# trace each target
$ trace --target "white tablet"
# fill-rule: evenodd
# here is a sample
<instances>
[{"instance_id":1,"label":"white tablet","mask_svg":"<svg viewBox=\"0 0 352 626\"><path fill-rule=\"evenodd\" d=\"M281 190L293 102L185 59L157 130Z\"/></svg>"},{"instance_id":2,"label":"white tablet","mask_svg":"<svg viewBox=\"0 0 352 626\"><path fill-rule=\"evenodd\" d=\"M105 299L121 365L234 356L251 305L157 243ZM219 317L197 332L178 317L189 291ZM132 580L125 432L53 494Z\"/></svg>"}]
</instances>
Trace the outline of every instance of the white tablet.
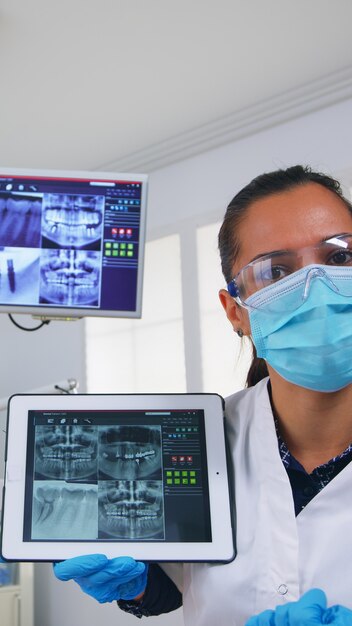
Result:
<instances>
[{"instance_id":1,"label":"white tablet","mask_svg":"<svg viewBox=\"0 0 352 626\"><path fill-rule=\"evenodd\" d=\"M231 561L235 556L225 447L223 399L215 394L113 395L86 395L15 395L10 398L8 409L7 438L1 554L7 560L56 561L90 553L104 553L109 557L128 556L147 561Z\"/></svg>"}]
</instances>

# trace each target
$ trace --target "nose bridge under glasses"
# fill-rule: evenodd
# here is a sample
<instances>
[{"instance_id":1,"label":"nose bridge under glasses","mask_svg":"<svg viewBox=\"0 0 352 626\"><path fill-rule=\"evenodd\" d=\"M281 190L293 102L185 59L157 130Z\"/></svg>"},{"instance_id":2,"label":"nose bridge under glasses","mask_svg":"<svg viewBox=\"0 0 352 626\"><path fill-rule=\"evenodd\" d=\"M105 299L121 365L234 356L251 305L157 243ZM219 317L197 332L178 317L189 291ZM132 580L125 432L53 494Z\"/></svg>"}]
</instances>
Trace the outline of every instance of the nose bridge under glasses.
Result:
<instances>
[{"instance_id":1,"label":"nose bridge under glasses","mask_svg":"<svg viewBox=\"0 0 352 626\"><path fill-rule=\"evenodd\" d=\"M297 269L300 269L306 266L313 264L317 264L321 263L321 256L322 248L321 244L316 246L308 246L300 249L294 252L295 260L296 258Z\"/></svg>"}]
</instances>

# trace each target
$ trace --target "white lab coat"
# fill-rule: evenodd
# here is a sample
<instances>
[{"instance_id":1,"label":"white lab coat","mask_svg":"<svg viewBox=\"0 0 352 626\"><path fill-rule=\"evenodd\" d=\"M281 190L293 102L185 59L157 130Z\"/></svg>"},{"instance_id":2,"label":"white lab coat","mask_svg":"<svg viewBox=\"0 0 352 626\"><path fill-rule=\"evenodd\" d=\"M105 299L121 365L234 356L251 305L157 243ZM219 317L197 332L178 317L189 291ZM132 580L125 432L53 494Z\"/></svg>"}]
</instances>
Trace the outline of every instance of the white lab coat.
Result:
<instances>
[{"instance_id":1,"label":"white lab coat","mask_svg":"<svg viewBox=\"0 0 352 626\"><path fill-rule=\"evenodd\" d=\"M352 608L352 462L348 465L295 517L293 498L288 476L280 457L272 412L265 379L253 388L236 393L226 401L227 430L235 469L236 528L237 557L231 564L191 564L164 566L167 572L183 590L185 626L242 626L249 617L266 609L298 599L304 592L313 587L321 587L327 595L329 605L337 603Z\"/></svg>"}]
</instances>

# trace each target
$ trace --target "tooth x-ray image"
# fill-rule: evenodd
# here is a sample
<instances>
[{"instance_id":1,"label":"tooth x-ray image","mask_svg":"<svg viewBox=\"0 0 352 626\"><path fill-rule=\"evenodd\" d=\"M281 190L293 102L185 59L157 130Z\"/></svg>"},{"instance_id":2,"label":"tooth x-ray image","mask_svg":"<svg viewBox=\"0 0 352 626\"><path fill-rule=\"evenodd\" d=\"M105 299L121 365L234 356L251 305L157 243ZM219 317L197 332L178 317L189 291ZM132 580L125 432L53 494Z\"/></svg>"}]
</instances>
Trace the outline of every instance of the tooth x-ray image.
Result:
<instances>
[{"instance_id":1,"label":"tooth x-ray image","mask_svg":"<svg viewBox=\"0 0 352 626\"><path fill-rule=\"evenodd\" d=\"M38 286L39 266L39 258L40 250L27 248L6 248L0 249L0 300L1 304L22 304L24 300L29 305L33 304L38 304L39 294Z\"/></svg>"},{"instance_id":2,"label":"tooth x-ray image","mask_svg":"<svg viewBox=\"0 0 352 626\"><path fill-rule=\"evenodd\" d=\"M73 484L57 481L36 481L34 485L32 515L32 538L45 540L54 539L76 539L81 540L98 539L98 515L97 511L98 501L98 485L84 484Z\"/></svg>"},{"instance_id":3,"label":"tooth x-ray image","mask_svg":"<svg viewBox=\"0 0 352 626\"><path fill-rule=\"evenodd\" d=\"M65 194L56 194L44 194L43 202L42 223L42 227L43 247L54 247L100 249L100 241L102 232L104 201L104 196Z\"/></svg>"},{"instance_id":4,"label":"tooth x-ray image","mask_svg":"<svg viewBox=\"0 0 352 626\"><path fill-rule=\"evenodd\" d=\"M0 246L23 247L34 248L39 247L41 235L41 220L42 198L43 197L19 193L0 193Z\"/></svg>"},{"instance_id":5,"label":"tooth x-ray image","mask_svg":"<svg viewBox=\"0 0 352 626\"><path fill-rule=\"evenodd\" d=\"M97 426L67 425L38 425L36 429L35 479L77 480L86 479L91 481L97 479Z\"/></svg>"},{"instance_id":6,"label":"tooth x-ray image","mask_svg":"<svg viewBox=\"0 0 352 626\"><path fill-rule=\"evenodd\" d=\"M161 478L161 435L160 426L151 426L123 425L125 426L102 427L99 431L99 478L112 478L122 480L135 480L146 477L156 479Z\"/></svg>"},{"instance_id":7,"label":"tooth x-ray image","mask_svg":"<svg viewBox=\"0 0 352 626\"><path fill-rule=\"evenodd\" d=\"M132 539L163 539L165 535L162 489L162 482L154 480L118 480L116 481L99 481L98 486L99 512L99 538Z\"/></svg>"},{"instance_id":8,"label":"tooth x-ray image","mask_svg":"<svg viewBox=\"0 0 352 626\"><path fill-rule=\"evenodd\" d=\"M40 303L64 305L69 306L98 306L99 302L100 267L101 253L93 251L71 250L42 250L40 266Z\"/></svg>"}]
</instances>

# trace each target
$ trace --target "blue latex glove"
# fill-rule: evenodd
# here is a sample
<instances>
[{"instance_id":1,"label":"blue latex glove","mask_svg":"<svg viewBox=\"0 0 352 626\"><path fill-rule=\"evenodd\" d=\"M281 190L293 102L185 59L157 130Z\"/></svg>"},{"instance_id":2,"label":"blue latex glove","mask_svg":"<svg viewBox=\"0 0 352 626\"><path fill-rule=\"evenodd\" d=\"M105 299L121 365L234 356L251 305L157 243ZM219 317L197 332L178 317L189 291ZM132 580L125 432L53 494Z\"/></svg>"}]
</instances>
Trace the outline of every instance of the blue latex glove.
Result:
<instances>
[{"instance_id":1,"label":"blue latex glove","mask_svg":"<svg viewBox=\"0 0 352 626\"><path fill-rule=\"evenodd\" d=\"M340 605L334 605L326 610L323 619L323 624L331 624L334 626L352 626L352 611L349 609Z\"/></svg>"},{"instance_id":2,"label":"blue latex glove","mask_svg":"<svg viewBox=\"0 0 352 626\"><path fill-rule=\"evenodd\" d=\"M344 607L337 605L326 609L326 597L323 591L319 589L312 589L304 594L298 602L292 602L279 606L274 610L267 610L256 616L251 617L247 622L245 626L315 626L325 624L331 624L334 626L352 626L352 611Z\"/></svg>"},{"instance_id":3,"label":"blue latex glove","mask_svg":"<svg viewBox=\"0 0 352 626\"><path fill-rule=\"evenodd\" d=\"M110 602L121 599L128 600L134 599L145 590L147 581L148 565L142 562L138 562L130 557L120 557L112 559L108 559L105 555L99 554L91 554L93 555L80 556L53 564L55 576L60 580L65 581L73 579L81 588L86 593L94 598L101 603Z\"/></svg>"}]
</instances>

